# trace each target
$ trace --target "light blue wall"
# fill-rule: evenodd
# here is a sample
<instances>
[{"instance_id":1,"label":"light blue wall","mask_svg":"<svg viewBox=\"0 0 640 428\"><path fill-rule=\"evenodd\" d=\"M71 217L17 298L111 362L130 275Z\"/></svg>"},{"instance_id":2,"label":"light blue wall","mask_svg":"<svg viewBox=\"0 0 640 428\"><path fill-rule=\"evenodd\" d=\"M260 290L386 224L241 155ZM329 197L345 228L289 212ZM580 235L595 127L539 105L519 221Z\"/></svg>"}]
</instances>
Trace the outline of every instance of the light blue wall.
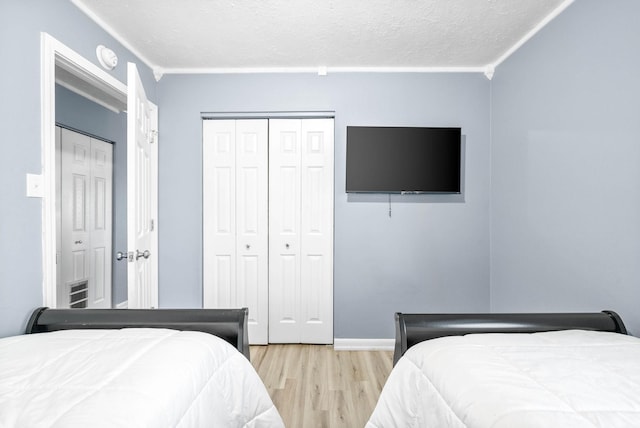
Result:
<instances>
[{"instance_id":1,"label":"light blue wall","mask_svg":"<svg viewBox=\"0 0 640 428\"><path fill-rule=\"evenodd\" d=\"M127 130L127 113L115 113L56 84L56 123L77 130L105 139L113 143L113 252L126 251L127 245L126 202L127 182L126 178L127 168L126 136ZM113 282L112 304L116 305L127 300L127 265L125 261L117 262L114 257L112 266Z\"/></svg>"},{"instance_id":2,"label":"light blue wall","mask_svg":"<svg viewBox=\"0 0 640 428\"><path fill-rule=\"evenodd\" d=\"M41 224L42 207L40 199L26 197L26 173L41 173L40 90L40 32L47 32L88 59L95 62L95 49L98 44L105 44L113 49L119 56L120 64L112 74L121 81L126 81L126 61L137 62L150 98L155 100L155 83L150 71L138 60L123 48L68 1L56 0L0 0L0 53L3 59L3 65L0 69L0 119L2 155L0 159L0 337L22 332L31 310L42 305L42 247Z\"/></svg>"},{"instance_id":3,"label":"light blue wall","mask_svg":"<svg viewBox=\"0 0 640 428\"><path fill-rule=\"evenodd\" d=\"M322 77L311 74L263 74L258 75L167 75L157 84L160 107L159 181L160 305L164 307L200 307L202 303L202 151L201 112L335 111L335 338L393 338L393 315L395 311L489 311L489 82L482 74L332 74ZM347 125L460 126L465 137L466 150L464 198L409 196L392 196L392 218L388 217L387 197L347 197L345 190L345 139Z\"/></svg>"},{"instance_id":4,"label":"light blue wall","mask_svg":"<svg viewBox=\"0 0 640 428\"><path fill-rule=\"evenodd\" d=\"M610 309L618 311L631 329L640 333L640 216L640 30L637 24L640 2L633 0L580 0L575 3L498 68L492 83L491 264L491 310L496 311L580 311Z\"/></svg>"}]
</instances>

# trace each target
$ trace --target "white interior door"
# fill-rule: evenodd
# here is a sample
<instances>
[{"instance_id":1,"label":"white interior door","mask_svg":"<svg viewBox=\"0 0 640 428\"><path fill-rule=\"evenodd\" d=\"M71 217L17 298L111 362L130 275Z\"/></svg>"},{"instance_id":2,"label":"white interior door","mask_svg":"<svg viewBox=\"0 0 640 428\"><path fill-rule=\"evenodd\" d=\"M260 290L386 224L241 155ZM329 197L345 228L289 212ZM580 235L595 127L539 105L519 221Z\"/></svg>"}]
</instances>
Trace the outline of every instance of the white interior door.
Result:
<instances>
[{"instance_id":1,"label":"white interior door","mask_svg":"<svg viewBox=\"0 0 640 428\"><path fill-rule=\"evenodd\" d=\"M60 161L60 196L59 200L60 244L60 272L57 290L58 307L91 308L111 308L112 275L111 264L112 240L112 176L113 148L111 144L70 130L57 128L57 132Z\"/></svg>"},{"instance_id":2,"label":"white interior door","mask_svg":"<svg viewBox=\"0 0 640 428\"><path fill-rule=\"evenodd\" d=\"M275 343L333 343L333 162L334 130L333 119L271 119L269 126L269 341Z\"/></svg>"},{"instance_id":3,"label":"white interior door","mask_svg":"<svg viewBox=\"0 0 640 428\"><path fill-rule=\"evenodd\" d=\"M205 308L249 307L249 340L251 344L266 344L268 340L268 223L267 215L268 191L268 162L267 120L204 120L203 125L203 194L204 270L203 303Z\"/></svg>"},{"instance_id":4,"label":"white interior door","mask_svg":"<svg viewBox=\"0 0 640 428\"><path fill-rule=\"evenodd\" d=\"M128 182L127 199L128 269L128 308L158 308L158 280L157 221L157 107L147 99L146 95L135 64L128 62L127 159L127 178Z\"/></svg>"}]
</instances>

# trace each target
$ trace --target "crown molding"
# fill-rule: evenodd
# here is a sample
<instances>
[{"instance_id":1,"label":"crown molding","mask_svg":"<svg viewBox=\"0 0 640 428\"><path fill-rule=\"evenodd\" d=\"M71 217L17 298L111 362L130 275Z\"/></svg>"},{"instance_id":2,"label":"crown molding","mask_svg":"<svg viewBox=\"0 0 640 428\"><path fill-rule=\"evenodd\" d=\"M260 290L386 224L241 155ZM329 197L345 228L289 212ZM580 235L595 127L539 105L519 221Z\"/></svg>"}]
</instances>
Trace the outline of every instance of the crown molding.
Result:
<instances>
[{"instance_id":1,"label":"crown molding","mask_svg":"<svg viewBox=\"0 0 640 428\"><path fill-rule=\"evenodd\" d=\"M148 67L153 70L159 68L148 59L148 58L135 48L122 36L114 29L79 0L71 0L72 3L82 12L86 15L125 48L128 50L139 59Z\"/></svg>"},{"instance_id":2,"label":"crown molding","mask_svg":"<svg viewBox=\"0 0 640 428\"><path fill-rule=\"evenodd\" d=\"M518 50L528 41L539 32L573 3L576 0L566 0L556 8L552 13L548 15L541 21L537 25L510 48L492 64L487 65L487 68L490 67L496 68L514 53Z\"/></svg>"}]
</instances>

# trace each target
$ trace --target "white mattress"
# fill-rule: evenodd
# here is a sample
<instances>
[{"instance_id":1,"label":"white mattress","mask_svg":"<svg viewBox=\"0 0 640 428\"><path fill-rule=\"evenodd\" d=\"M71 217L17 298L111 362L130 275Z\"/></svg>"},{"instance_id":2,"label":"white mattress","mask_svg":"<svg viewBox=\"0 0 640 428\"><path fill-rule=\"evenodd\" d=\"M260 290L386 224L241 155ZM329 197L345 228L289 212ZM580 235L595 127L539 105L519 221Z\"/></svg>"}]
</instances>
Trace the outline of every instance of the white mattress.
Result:
<instances>
[{"instance_id":1,"label":"white mattress","mask_svg":"<svg viewBox=\"0 0 640 428\"><path fill-rule=\"evenodd\" d=\"M567 331L527 334L479 334L435 339L423 342L409 349L396 365L389 377L367 427L371 428L412 427L471 427L475 428L552 427L570 428L575 427L640 427L640 339L619 334L571 330Z\"/></svg>"},{"instance_id":2,"label":"white mattress","mask_svg":"<svg viewBox=\"0 0 640 428\"><path fill-rule=\"evenodd\" d=\"M0 339L0 427L278 427L282 427L283 423L258 375L245 357L225 341L209 334L198 332L181 332L164 329L124 329L120 330L74 330L18 336Z\"/></svg>"}]
</instances>

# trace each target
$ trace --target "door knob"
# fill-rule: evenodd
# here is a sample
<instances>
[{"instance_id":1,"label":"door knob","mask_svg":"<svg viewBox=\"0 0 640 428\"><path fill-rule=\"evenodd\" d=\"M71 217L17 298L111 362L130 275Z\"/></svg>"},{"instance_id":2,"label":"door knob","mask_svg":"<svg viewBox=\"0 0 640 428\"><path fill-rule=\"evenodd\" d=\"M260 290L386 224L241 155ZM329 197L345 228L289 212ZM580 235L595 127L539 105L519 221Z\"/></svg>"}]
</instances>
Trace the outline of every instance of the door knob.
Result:
<instances>
[{"instance_id":1,"label":"door knob","mask_svg":"<svg viewBox=\"0 0 640 428\"><path fill-rule=\"evenodd\" d=\"M128 260L129 262L133 262L134 254L133 252L122 252L120 251L116 253L116 260L120 261L123 260Z\"/></svg>"},{"instance_id":2,"label":"door knob","mask_svg":"<svg viewBox=\"0 0 640 428\"><path fill-rule=\"evenodd\" d=\"M285 246L286 249L289 249L290 248L290 244L288 243L286 243Z\"/></svg>"},{"instance_id":3,"label":"door knob","mask_svg":"<svg viewBox=\"0 0 640 428\"><path fill-rule=\"evenodd\" d=\"M250 244L246 244L246 248L248 251L251 247Z\"/></svg>"},{"instance_id":4,"label":"door knob","mask_svg":"<svg viewBox=\"0 0 640 428\"><path fill-rule=\"evenodd\" d=\"M148 250L146 250L143 252L136 250L136 260L137 260L141 257L148 259L150 256L150 251Z\"/></svg>"}]
</instances>

